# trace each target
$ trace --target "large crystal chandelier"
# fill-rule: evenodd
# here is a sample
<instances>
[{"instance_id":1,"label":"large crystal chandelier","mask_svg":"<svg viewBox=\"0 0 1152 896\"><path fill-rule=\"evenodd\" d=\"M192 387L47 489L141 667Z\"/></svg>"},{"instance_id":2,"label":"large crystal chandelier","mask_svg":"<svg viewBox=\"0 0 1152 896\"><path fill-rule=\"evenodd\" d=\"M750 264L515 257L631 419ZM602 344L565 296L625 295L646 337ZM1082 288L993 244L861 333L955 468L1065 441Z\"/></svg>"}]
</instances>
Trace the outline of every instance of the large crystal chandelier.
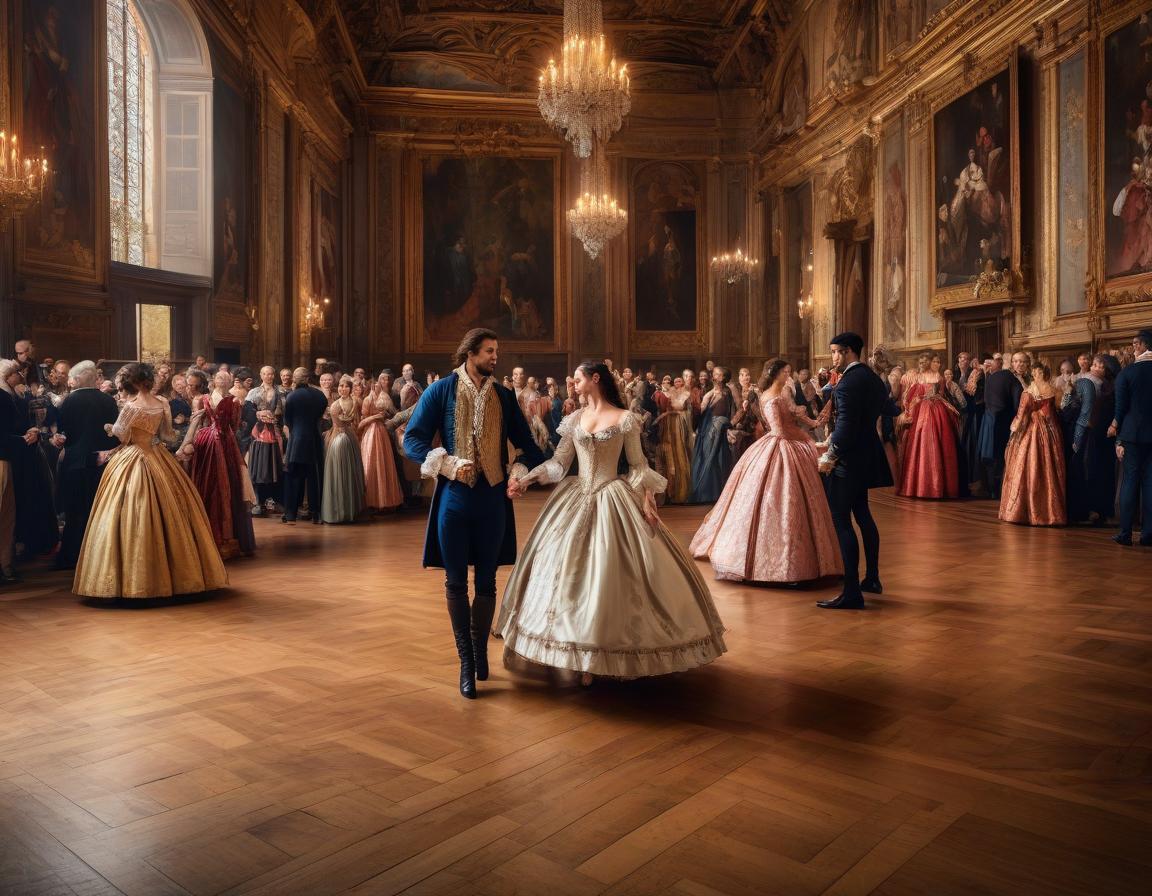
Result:
<instances>
[{"instance_id":1,"label":"large crystal chandelier","mask_svg":"<svg viewBox=\"0 0 1152 896\"><path fill-rule=\"evenodd\" d=\"M626 65L618 64L605 42L601 0L564 0L563 45L559 64L552 58L539 78L538 106L543 117L549 124L563 132L578 157L587 158L591 155L594 139L605 143L621 125L630 108L629 80Z\"/></svg>"},{"instance_id":2,"label":"large crystal chandelier","mask_svg":"<svg viewBox=\"0 0 1152 896\"><path fill-rule=\"evenodd\" d=\"M580 241L591 258L596 259L605 244L622 232L627 222L627 213L611 195L605 154L601 146L597 143L596 150L583 165L581 175L581 195L577 198L575 207L568 210L567 217L572 234Z\"/></svg>"},{"instance_id":3,"label":"large crystal chandelier","mask_svg":"<svg viewBox=\"0 0 1152 896\"><path fill-rule=\"evenodd\" d=\"M17 136L0 132L0 232L6 229L10 218L20 215L34 202L40 200L49 172L46 158L20 157Z\"/></svg>"}]
</instances>

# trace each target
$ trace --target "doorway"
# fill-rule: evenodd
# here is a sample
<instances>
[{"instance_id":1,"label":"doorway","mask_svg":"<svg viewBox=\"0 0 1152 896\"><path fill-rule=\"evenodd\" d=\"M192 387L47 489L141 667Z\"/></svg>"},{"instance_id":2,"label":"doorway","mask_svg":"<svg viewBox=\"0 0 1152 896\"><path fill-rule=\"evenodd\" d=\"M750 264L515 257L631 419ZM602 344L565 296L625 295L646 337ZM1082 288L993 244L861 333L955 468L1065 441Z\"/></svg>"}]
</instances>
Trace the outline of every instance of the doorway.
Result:
<instances>
[{"instance_id":1,"label":"doorway","mask_svg":"<svg viewBox=\"0 0 1152 896\"><path fill-rule=\"evenodd\" d=\"M1007 342L1003 331L1003 316L997 312L984 308L961 312L948 312L948 342L950 359L955 357L959 352L968 352L974 357L979 357L984 354L990 355L1003 350Z\"/></svg>"}]
</instances>

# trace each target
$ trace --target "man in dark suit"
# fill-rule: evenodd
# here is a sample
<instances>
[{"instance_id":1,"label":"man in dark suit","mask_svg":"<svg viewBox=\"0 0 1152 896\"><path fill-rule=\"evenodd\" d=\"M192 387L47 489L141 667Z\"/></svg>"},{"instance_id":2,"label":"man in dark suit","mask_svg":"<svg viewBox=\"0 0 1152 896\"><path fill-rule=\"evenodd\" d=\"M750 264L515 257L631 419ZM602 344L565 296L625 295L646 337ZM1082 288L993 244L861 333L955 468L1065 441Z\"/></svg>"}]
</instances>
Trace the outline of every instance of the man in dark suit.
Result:
<instances>
[{"instance_id":1,"label":"man in dark suit","mask_svg":"<svg viewBox=\"0 0 1152 896\"><path fill-rule=\"evenodd\" d=\"M285 492L283 522L295 523L302 498L306 492L313 524L321 522L320 470L323 458L323 447L320 424L328 405L327 399L321 391L309 385L309 371L305 368L297 368L293 373L293 389L285 399L283 421L289 433L285 458Z\"/></svg>"},{"instance_id":2,"label":"man in dark suit","mask_svg":"<svg viewBox=\"0 0 1152 896\"><path fill-rule=\"evenodd\" d=\"M842 372L834 391L835 424L819 463L821 472L827 474L826 489L844 563L843 592L833 600L817 602L823 609L866 609L862 592L883 593L878 570L880 537L869 507L869 489L893 485L893 481L877 426L880 416L894 412L887 387L869 366L860 361L864 341L856 333L846 332L835 337L831 345L833 366ZM853 516L859 528L865 555L865 578L859 581L859 544L852 522Z\"/></svg>"},{"instance_id":3,"label":"man in dark suit","mask_svg":"<svg viewBox=\"0 0 1152 896\"><path fill-rule=\"evenodd\" d=\"M989 493L995 499L999 499L1003 478L1005 453L1011 433L1011 424L1018 410L1031 362L1027 353L1015 352L1011 359L1011 370L1000 369L986 376L984 392L984 415L980 440L980 459L984 465Z\"/></svg>"},{"instance_id":4,"label":"man in dark suit","mask_svg":"<svg viewBox=\"0 0 1152 896\"><path fill-rule=\"evenodd\" d=\"M96 388L99 372L93 361L81 361L71 369L70 374L74 386L59 408L58 431L53 440L54 446L65 448L59 466L59 493L62 497L65 522L60 548L55 563L57 569L75 569L94 500L104 469L100 454L117 446L119 441L104 430L105 424L114 424L119 416L116 399Z\"/></svg>"},{"instance_id":5,"label":"man in dark suit","mask_svg":"<svg viewBox=\"0 0 1152 896\"><path fill-rule=\"evenodd\" d=\"M1116 455L1121 459L1123 469L1120 493L1120 532L1113 538L1118 544L1131 545L1137 499L1141 498L1142 516L1140 546L1152 546L1152 329L1140 330L1132 343L1137 360L1122 370L1115 383L1115 417L1109 435L1116 434Z\"/></svg>"}]
</instances>

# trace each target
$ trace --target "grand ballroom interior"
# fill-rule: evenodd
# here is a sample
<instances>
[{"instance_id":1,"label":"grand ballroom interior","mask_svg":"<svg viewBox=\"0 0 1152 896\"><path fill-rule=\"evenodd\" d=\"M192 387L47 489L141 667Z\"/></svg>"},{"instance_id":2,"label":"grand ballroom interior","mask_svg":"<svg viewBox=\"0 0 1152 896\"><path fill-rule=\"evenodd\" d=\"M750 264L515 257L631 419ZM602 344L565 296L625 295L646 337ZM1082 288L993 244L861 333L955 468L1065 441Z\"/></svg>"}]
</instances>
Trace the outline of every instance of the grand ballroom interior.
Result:
<instances>
[{"instance_id":1,"label":"grand ballroom interior","mask_svg":"<svg viewBox=\"0 0 1152 896\"><path fill-rule=\"evenodd\" d=\"M1149 381L1152 317L1152 6L1132 0L0 0L0 359L0 602L0 893L16 896L208 894L671 894L675 896L1147 894L1152 880L1152 524L1140 525L1138 476L1150 501ZM867 484L881 555L849 602L858 573L844 574L835 482L847 463L835 437L864 375L888 401L863 427L885 453L884 480ZM443 502L491 495L515 511L519 563L497 568L498 617L479 581L461 636L447 575L422 552L464 530L475 563L488 522L449 531ZM489 472L480 411L438 417L438 400L503 414L511 457L564 456L515 501L516 467ZM453 355L468 329L487 327L500 347L492 393ZM562 518L592 456L624 443L625 471ZM412 452L426 417L482 483ZM674 669L639 629L666 637L711 624ZM738 575L700 544L710 524L742 544ZM626 411L593 434L589 421L606 382L617 382ZM74 410L86 394L110 414L87 443ZM522 654L533 612L548 622L542 642L555 664ZM566 613L590 615L595 642L553 633ZM171 584L178 550L205 572L194 590ZM306 438L287 407L324 395ZM860 370L841 362L845 335L859 334ZM612 361L595 379L571 379L585 359ZM814 574L757 575L793 565L818 556ZM608 654L626 655L617 667L563 665ZM671 610L677 588L699 603Z\"/></svg>"}]
</instances>

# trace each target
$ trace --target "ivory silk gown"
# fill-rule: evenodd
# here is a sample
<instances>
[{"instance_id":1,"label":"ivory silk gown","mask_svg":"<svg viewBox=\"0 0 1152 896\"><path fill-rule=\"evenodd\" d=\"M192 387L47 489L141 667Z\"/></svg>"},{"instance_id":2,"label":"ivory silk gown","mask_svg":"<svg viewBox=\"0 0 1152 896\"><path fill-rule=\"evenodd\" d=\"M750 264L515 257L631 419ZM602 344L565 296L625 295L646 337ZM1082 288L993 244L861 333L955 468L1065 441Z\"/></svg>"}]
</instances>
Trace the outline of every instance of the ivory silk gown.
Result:
<instances>
[{"instance_id":1,"label":"ivory silk gown","mask_svg":"<svg viewBox=\"0 0 1152 896\"><path fill-rule=\"evenodd\" d=\"M749 447L735 467L721 495L692 540L690 551L696 559L709 559L719 580L765 582L795 582L842 574L843 566L837 538L820 474L816 445L795 420L796 409L789 386L778 397L762 399L762 410L770 432Z\"/></svg>"},{"instance_id":2,"label":"ivory silk gown","mask_svg":"<svg viewBox=\"0 0 1152 896\"><path fill-rule=\"evenodd\" d=\"M725 652L724 629L705 582L694 563L663 524L649 525L642 513L644 490L663 491L667 481L649 467L642 449L640 427L631 413L621 423L594 434L582 429L579 410L564 420L558 430L562 438L553 458L532 470L524 482L560 482L539 516L506 587L497 628L505 642L505 665L514 666L518 658L540 665L625 679L666 674L705 665ZM630 473L624 478L616 473L621 453L626 453ZM574 454L579 463L579 476L564 479Z\"/></svg>"},{"instance_id":3,"label":"ivory silk gown","mask_svg":"<svg viewBox=\"0 0 1152 896\"><path fill-rule=\"evenodd\" d=\"M78 560L72 591L78 595L103 598L148 598L205 592L226 586L228 580L202 500L192 483L160 438L172 434L168 408L144 409L126 405L111 430L122 443L109 460L99 485Z\"/></svg>"}]
</instances>

